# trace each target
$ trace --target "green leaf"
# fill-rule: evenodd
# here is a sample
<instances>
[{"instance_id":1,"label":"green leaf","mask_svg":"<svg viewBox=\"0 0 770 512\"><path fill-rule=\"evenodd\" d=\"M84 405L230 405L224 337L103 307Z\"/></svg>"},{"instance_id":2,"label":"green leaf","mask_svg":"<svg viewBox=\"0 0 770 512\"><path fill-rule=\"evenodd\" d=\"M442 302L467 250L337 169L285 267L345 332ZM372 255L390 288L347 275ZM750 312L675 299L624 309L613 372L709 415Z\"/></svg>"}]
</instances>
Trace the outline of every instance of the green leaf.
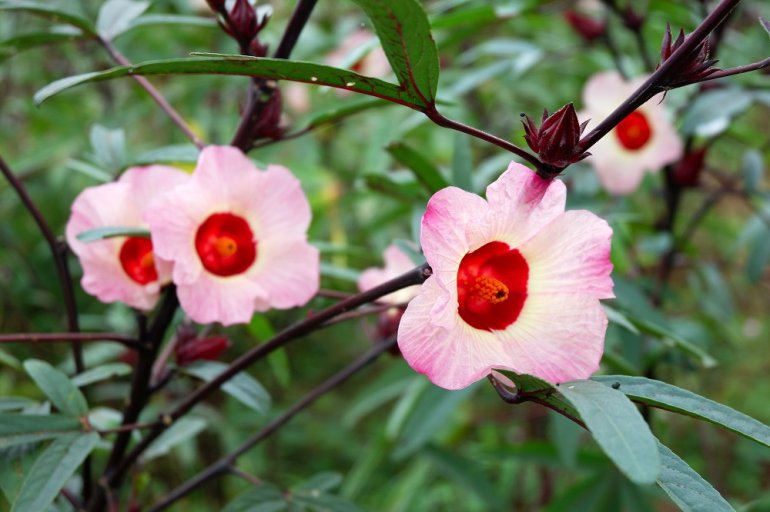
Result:
<instances>
[{"instance_id":1,"label":"green leaf","mask_svg":"<svg viewBox=\"0 0 770 512\"><path fill-rule=\"evenodd\" d=\"M707 421L723 427L766 446L770 447L770 428L762 423L749 416L739 412L729 407L667 383L642 377L614 376L599 376L592 379L607 385L616 385L618 390L637 402Z\"/></svg>"},{"instance_id":2,"label":"green leaf","mask_svg":"<svg viewBox=\"0 0 770 512\"><path fill-rule=\"evenodd\" d=\"M216 22L213 18L199 16L164 14L146 14L132 20L128 29L129 30L139 27L163 25L174 25L209 28L215 29L219 28Z\"/></svg>"},{"instance_id":3,"label":"green leaf","mask_svg":"<svg viewBox=\"0 0 770 512\"><path fill-rule=\"evenodd\" d=\"M271 397L261 384L245 372L241 372L224 384L221 389L245 405L262 414L266 413L271 408ZM215 361L199 361L189 366L177 368L182 372L207 382L212 380L228 368L227 364Z\"/></svg>"},{"instance_id":4,"label":"green leaf","mask_svg":"<svg viewBox=\"0 0 770 512\"><path fill-rule=\"evenodd\" d=\"M221 512L277 512L289 509L282 490L272 484L264 481L262 484L241 494L224 508Z\"/></svg>"},{"instance_id":5,"label":"green leaf","mask_svg":"<svg viewBox=\"0 0 770 512\"><path fill-rule=\"evenodd\" d=\"M40 2L28 0L0 0L0 10L17 10L26 12L37 15L54 18L62 21L79 28L89 35L95 35L95 31L91 22L84 17L70 11L59 9L51 2Z\"/></svg>"},{"instance_id":6,"label":"green leaf","mask_svg":"<svg viewBox=\"0 0 770 512\"><path fill-rule=\"evenodd\" d=\"M431 194L449 185L436 166L426 158L408 145L400 142L393 142L386 147L387 151L398 161L409 168L414 174L417 179L427 190Z\"/></svg>"},{"instance_id":7,"label":"green leaf","mask_svg":"<svg viewBox=\"0 0 770 512\"><path fill-rule=\"evenodd\" d=\"M392 103L376 98L366 98L362 100L349 102L314 114L307 122L307 126L301 130L309 130L325 124L330 124L359 113L391 105Z\"/></svg>"},{"instance_id":8,"label":"green leaf","mask_svg":"<svg viewBox=\"0 0 770 512\"><path fill-rule=\"evenodd\" d=\"M433 386L429 386L422 392L404 423L397 443L393 453L393 458L400 459L413 453L427 444L450 419L462 402L467 399L477 386L473 386L457 391L449 391Z\"/></svg>"},{"instance_id":9,"label":"green leaf","mask_svg":"<svg viewBox=\"0 0 770 512\"><path fill-rule=\"evenodd\" d=\"M82 242L87 243L115 237L135 237L150 238L150 232L147 228L134 227L111 226L107 227L95 228L77 234L76 238Z\"/></svg>"},{"instance_id":10,"label":"green leaf","mask_svg":"<svg viewBox=\"0 0 770 512\"><path fill-rule=\"evenodd\" d=\"M766 19L762 17L759 17L758 20L760 24L768 34L769 37L770 35L770 22Z\"/></svg>"},{"instance_id":11,"label":"green leaf","mask_svg":"<svg viewBox=\"0 0 770 512\"><path fill-rule=\"evenodd\" d=\"M764 167L762 154L758 151L754 149L750 149L744 153L742 165L742 170L744 185L744 189L748 192L756 192L761 182L764 172Z\"/></svg>"},{"instance_id":12,"label":"green leaf","mask_svg":"<svg viewBox=\"0 0 770 512\"><path fill-rule=\"evenodd\" d=\"M339 497L327 494L322 494L296 493L290 497L291 503L306 507L313 512L361 512L361 509L344 499ZM292 507L292 511L297 510ZM303 510L301 507L299 510Z\"/></svg>"},{"instance_id":13,"label":"green leaf","mask_svg":"<svg viewBox=\"0 0 770 512\"><path fill-rule=\"evenodd\" d=\"M36 442L60 436L71 432L82 431L83 427L77 418L57 414L47 415L34 415L0 414L0 449L15 445Z\"/></svg>"},{"instance_id":14,"label":"green leaf","mask_svg":"<svg viewBox=\"0 0 770 512\"><path fill-rule=\"evenodd\" d=\"M323 472L315 475L301 484L293 488L294 492L312 493L324 493L338 487L342 481L342 475L335 472Z\"/></svg>"},{"instance_id":15,"label":"green leaf","mask_svg":"<svg viewBox=\"0 0 770 512\"><path fill-rule=\"evenodd\" d=\"M506 510L506 503L503 497L484 475L482 468L475 460L436 446L427 446L421 452L435 465L436 469L455 481L459 485L465 487L476 495L485 505L484 511L499 511Z\"/></svg>"},{"instance_id":16,"label":"green leaf","mask_svg":"<svg viewBox=\"0 0 770 512\"><path fill-rule=\"evenodd\" d=\"M132 372L132 367L124 363L110 363L90 369L72 378L72 383L79 387L83 387L94 383L117 377L128 375Z\"/></svg>"},{"instance_id":17,"label":"green leaf","mask_svg":"<svg viewBox=\"0 0 770 512\"><path fill-rule=\"evenodd\" d=\"M454 149L452 163L452 184L464 190L468 191L472 191L472 162L470 140L467 135L458 132L454 134Z\"/></svg>"},{"instance_id":18,"label":"green leaf","mask_svg":"<svg viewBox=\"0 0 770 512\"><path fill-rule=\"evenodd\" d=\"M705 480L686 463L663 444L658 442L658 449L661 461L661 472L658 478L657 483L677 505L683 512L734 512L734 508Z\"/></svg>"},{"instance_id":19,"label":"green leaf","mask_svg":"<svg viewBox=\"0 0 770 512\"><path fill-rule=\"evenodd\" d=\"M167 455L173 448L193 438L206 428L207 423L203 418L189 417L183 417L176 422L155 440L142 455L142 459L146 461Z\"/></svg>"},{"instance_id":20,"label":"green leaf","mask_svg":"<svg viewBox=\"0 0 770 512\"><path fill-rule=\"evenodd\" d=\"M597 443L622 472L632 481L639 484L650 484L655 482L660 473L660 459L657 452L656 441L635 405L621 392L599 382L586 380L566 382L558 387L559 391L579 412L586 426L592 434Z\"/></svg>"},{"instance_id":21,"label":"green leaf","mask_svg":"<svg viewBox=\"0 0 770 512\"><path fill-rule=\"evenodd\" d=\"M420 3L415 0L400 0L396 2L389 0L352 0L363 9L372 21L391 66L403 88L425 105L433 104L436 94L439 76L439 62L437 48L430 31L430 23Z\"/></svg>"},{"instance_id":22,"label":"green leaf","mask_svg":"<svg viewBox=\"0 0 770 512\"><path fill-rule=\"evenodd\" d=\"M26 407L35 405L35 402L27 398L10 396L5 396L0 398L0 412L4 412L21 410L26 408Z\"/></svg>"},{"instance_id":23,"label":"green leaf","mask_svg":"<svg viewBox=\"0 0 770 512\"><path fill-rule=\"evenodd\" d=\"M94 124L91 128L89 134L90 141L93 151L95 161L102 167L116 174L124 168L126 163L125 152L125 132L121 129L111 129L99 124Z\"/></svg>"},{"instance_id":24,"label":"green leaf","mask_svg":"<svg viewBox=\"0 0 770 512\"><path fill-rule=\"evenodd\" d=\"M48 44L69 42L84 37L84 33L75 27L65 25L61 26L53 26L49 31L26 33L0 41L0 46L11 49L15 53L25 50Z\"/></svg>"},{"instance_id":25,"label":"green leaf","mask_svg":"<svg viewBox=\"0 0 770 512\"><path fill-rule=\"evenodd\" d=\"M698 95L688 109L683 117L681 130L684 135L696 135L704 137L714 136L724 131L729 125L731 119L744 112L752 103L753 97L751 92L737 87L730 87L723 89L711 90Z\"/></svg>"},{"instance_id":26,"label":"green leaf","mask_svg":"<svg viewBox=\"0 0 770 512\"><path fill-rule=\"evenodd\" d=\"M4 350L0 348L0 363L4 364L12 368L16 369L20 368L21 365L18 359Z\"/></svg>"},{"instance_id":27,"label":"green leaf","mask_svg":"<svg viewBox=\"0 0 770 512\"><path fill-rule=\"evenodd\" d=\"M138 17L149 7L150 3L145 1L123 0L108 0L102 5L97 18L96 29L100 36L105 39L110 40L131 28L133 20Z\"/></svg>"},{"instance_id":28,"label":"green leaf","mask_svg":"<svg viewBox=\"0 0 770 512\"><path fill-rule=\"evenodd\" d=\"M44 450L42 454L36 460L25 479L11 512L24 512L44 510L52 503L69 479L97 444L100 436L95 432L78 434L68 434L60 437Z\"/></svg>"},{"instance_id":29,"label":"green leaf","mask_svg":"<svg viewBox=\"0 0 770 512\"><path fill-rule=\"evenodd\" d=\"M421 189L413 182L398 182L386 175L369 173L362 176L367 187L404 202L411 203L425 203L425 196Z\"/></svg>"},{"instance_id":30,"label":"green leaf","mask_svg":"<svg viewBox=\"0 0 770 512\"><path fill-rule=\"evenodd\" d=\"M24 367L26 371L52 403L56 407L63 413L71 416L80 417L88 414L88 405L84 396L66 375L46 362L40 360L31 359L24 361Z\"/></svg>"},{"instance_id":31,"label":"green leaf","mask_svg":"<svg viewBox=\"0 0 770 512\"><path fill-rule=\"evenodd\" d=\"M186 144L166 146L144 152L134 159L133 165L145 165L159 163L166 163L170 164L179 163L186 163L193 164L197 163L199 156L199 151L194 145Z\"/></svg>"},{"instance_id":32,"label":"green leaf","mask_svg":"<svg viewBox=\"0 0 770 512\"><path fill-rule=\"evenodd\" d=\"M414 98L398 86L382 80L363 76L351 71L314 63L279 59L260 58L237 55L208 54L191 58L151 61L128 67L117 67L106 71L92 72L60 79L40 89L34 96L35 103L39 105L52 96L77 85L133 75L190 74L216 74L260 77L270 79L295 81L328 86L352 91L388 100L418 110L425 106L424 102Z\"/></svg>"}]
</instances>

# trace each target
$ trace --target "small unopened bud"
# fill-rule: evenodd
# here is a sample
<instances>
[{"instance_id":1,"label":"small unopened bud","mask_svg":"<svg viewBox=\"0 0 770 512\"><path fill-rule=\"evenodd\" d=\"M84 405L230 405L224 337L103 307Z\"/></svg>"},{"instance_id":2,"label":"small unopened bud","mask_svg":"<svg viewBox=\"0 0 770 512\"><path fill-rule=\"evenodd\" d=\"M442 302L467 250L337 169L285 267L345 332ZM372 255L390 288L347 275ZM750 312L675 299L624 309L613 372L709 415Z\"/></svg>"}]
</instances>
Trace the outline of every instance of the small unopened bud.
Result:
<instances>
[{"instance_id":1,"label":"small unopened bud","mask_svg":"<svg viewBox=\"0 0 770 512\"><path fill-rule=\"evenodd\" d=\"M394 336L396 336L401 319L405 311L406 307L392 307L381 313L378 318L375 334L377 341L385 340ZM400 356L401 352L396 344L388 351L395 356Z\"/></svg>"},{"instance_id":2,"label":"small unopened bud","mask_svg":"<svg viewBox=\"0 0 770 512\"><path fill-rule=\"evenodd\" d=\"M606 32L606 22L602 20L598 20L589 16L577 12L573 10L566 10L564 17L574 31L580 35L586 42L592 42L604 36Z\"/></svg>"},{"instance_id":3,"label":"small unopened bud","mask_svg":"<svg viewBox=\"0 0 770 512\"><path fill-rule=\"evenodd\" d=\"M625 9L622 14L622 20L624 25L630 29L635 31L640 29L643 25L645 21L645 16L636 12L629 4Z\"/></svg>"},{"instance_id":4,"label":"small unopened bud","mask_svg":"<svg viewBox=\"0 0 770 512\"><path fill-rule=\"evenodd\" d=\"M259 31L255 10L248 0L236 0L230 13L231 27L237 36L240 43L248 45L252 41Z\"/></svg>"},{"instance_id":5,"label":"small unopened bud","mask_svg":"<svg viewBox=\"0 0 770 512\"><path fill-rule=\"evenodd\" d=\"M212 10L213 11L218 13L223 11L225 8L226 1L224 0L206 0L209 6Z\"/></svg>"},{"instance_id":6,"label":"small unopened bud","mask_svg":"<svg viewBox=\"0 0 770 512\"><path fill-rule=\"evenodd\" d=\"M669 75L665 85L671 87L682 85L698 81L719 70L714 66L719 60L709 58L711 51L708 39L704 39L700 44L696 46L680 67ZM670 25L667 25L661 48L661 64L669 59L674 52L684 44L686 37L683 30L680 30L677 40L673 41Z\"/></svg>"},{"instance_id":7,"label":"small unopened bud","mask_svg":"<svg viewBox=\"0 0 770 512\"><path fill-rule=\"evenodd\" d=\"M675 181L680 187L689 188L697 186L703 166L708 146L697 149L689 150L681 160L674 170L673 176Z\"/></svg>"},{"instance_id":8,"label":"small unopened bud","mask_svg":"<svg viewBox=\"0 0 770 512\"><path fill-rule=\"evenodd\" d=\"M282 98L280 89L276 87L270 95L269 99L267 99L259 116L256 120L252 132L254 140L263 139L272 139L276 140L281 138L284 132L284 128L281 124L282 112Z\"/></svg>"},{"instance_id":9,"label":"small unopened bud","mask_svg":"<svg viewBox=\"0 0 770 512\"><path fill-rule=\"evenodd\" d=\"M554 170L554 175L568 166L585 158L591 154L582 150L579 144L581 135L587 125L587 121L582 124L579 123L576 112L572 103L566 105L550 116L546 110L543 115L541 125L539 129L529 116L524 116L525 139L530 148L537 154L542 162Z\"/></svg>"},{"instance_id":10,"label":"small unopened bud","mask_svg":"<svg viewBox=\"0 0 770 512\"><path fill-rule=\"evenodd\" d=\"M213 337L188 339L188 340L177 339L175 350L176 363L180 366L186 366L198 360L216 360L231 344L227 338L222 336L211 336Z\"/></svg>"}]
</instances>

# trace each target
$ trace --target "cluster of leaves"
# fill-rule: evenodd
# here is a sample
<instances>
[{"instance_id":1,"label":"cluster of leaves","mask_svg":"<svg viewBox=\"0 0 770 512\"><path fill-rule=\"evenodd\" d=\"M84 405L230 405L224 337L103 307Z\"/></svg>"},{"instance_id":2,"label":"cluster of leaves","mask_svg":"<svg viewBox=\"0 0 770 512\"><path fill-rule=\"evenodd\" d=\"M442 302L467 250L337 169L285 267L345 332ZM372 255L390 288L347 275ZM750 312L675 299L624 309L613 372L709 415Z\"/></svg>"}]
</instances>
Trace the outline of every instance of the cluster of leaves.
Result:
<instances>
[{"instance_id":1,"label":"cluster of leaves","mask_svg":"<svg viewBox=\"0 0 770 512\"><path fill-rule=\"evenodd\" d=\"M684 510L732 510L731 505L683 459L702 471L737 505L762 497L760 473L769 457L707 429L692 437L693 419L651 413L651 407L711 422L766 446L770 443L769 428L737 411L644 375L654 375L727 402L766 421L766 361L757 355L768 332L766 303L755 300L768 283L770 202L762 171L768 155L767 78L748 75L725 89L670 92L669 100L678 107L681 133L708 146L711 172L703 184L681 199L694 220L702 204L716 203L720 215L706 216L696 237L687 238L654 228L664 210L653 178L636 196L609 202L587 167L578 164L566 176L574 206L600 211L613 223L617 300L607 308L610 322L604 368L630 376L608 376L554 387L527 376L512 376L519 391L506 399L537 404L507 409L486 387L451 393L432 387L396 359L356 378L356 384L319 402L307 418L287 427L268 445L241 458L238 467L271 480L244 491L244 482L228 479L221 493L196 506L205 511L229 500L228 510L353 510L350 501L377 510L434 509L462 503L467 510L502 510L513 506L569 510L651 510L661 495L647 485L655 482ZM0 88L13 93L2 115L19 123L0 123L1 140L14 140L9 157L60 233L72 197L85 186L110 180L129 164L194 162L197 153L130 83L117 81L101 88L68 93L32 111L32 91L38 103L75 85L138 74L254 75L358 91L374 99L344 98L312 88L310 113L291 113L292 132L314 131L313 135L266 146L253 155L262 162L282 162L301 178L317 214L311 235L323 251L325 287L353 290L358 268L379 263L376 253L395 238L417 240L416 224L429 194L449 184L480 193L511 157L461 134L433 128L422 114L441 109L519 142L518 112L554 108L576 99L586 76L612 64L600 48L574 52L575 38L555 15L561 4L535 1L487 2L439 1L428 3L429 20L416 2L355 1L355 6L323 6L302 36L294 62L237 56L210 17L191 15L185 2L148 3L114 0L105 4L0 0L0 41L0 54L9 59L0 72ZM0 400L0 488L16 510L38 510L53 502L90 452L99 460L108 449L109 430L120 426L120 400L127 395L130 366L120 362L121 348L97 346L85 352L89 370L71 379L65 349L26 346L0 351L0 394L34 396L22 367L47 401L11 397ZM208 402L160 436L144 454L144 462L157 457L149 472L134 475L131 498L143 503L162 495L181 470L187 478L278 415L265 389L274 389L276 403L289 404L368 344L360 325L340 324L333 333L316 333L299 347L279 351L251 371L266 385L243 373L221 389L233 400ZM0 217L10 219L0 230L0 331L61 330L60 306L48 257L9 188L0 188ZM232 101L247 80L220 76L163 79L164 92L210 140L227 140L238 119ZM397 84L318 64L346 30L362 22L366 13L390 58ZM192 389L195 381L214 379L224 365L211 362L170 370L182 375L142 417L150 420ZM768 41L752 20L740 20L723 45L724 61L744 62L746 54L762 55ZM104 307L80 295L82 325L87 329L131 331L132 313L118 305ZM294 313L271 313L232 333L236 352L273 336L273 325L285 325ZM650 1L651 30L662 33L663 22L692 27L694 3ZM94 45L101 38L131 49L132 61L161 60L107 70ZM656 269L673 246L682 260L665 291L656 291ZM612 464L562 414L584 424ZM89 407L80 388L98 383L87 396L105 406ZM631 401L644 406L659 443ZM620 40L624 56L634 52L634 40ZM382 97L411 109L387 108ZM64 362L59 369L31 357ZM190 51L221 54L178 58ZM344 478L324 472L349 467ZM21 32L9 19L30 23ZM289 17L276 6L275 20ZM36 26L29 13L45 18ZM310 309L328 304L319 297ZM350 123L330 126L355 114Z\"/></svg>"}]
</instances>

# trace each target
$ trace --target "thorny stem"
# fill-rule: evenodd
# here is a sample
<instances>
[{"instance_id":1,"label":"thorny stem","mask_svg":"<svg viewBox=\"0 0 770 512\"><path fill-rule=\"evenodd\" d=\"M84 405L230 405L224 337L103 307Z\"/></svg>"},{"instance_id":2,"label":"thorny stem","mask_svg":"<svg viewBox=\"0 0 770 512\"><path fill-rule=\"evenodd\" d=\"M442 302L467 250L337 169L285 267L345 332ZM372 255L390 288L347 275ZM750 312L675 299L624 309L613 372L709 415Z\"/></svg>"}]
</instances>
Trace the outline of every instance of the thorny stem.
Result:
<instances>
[{"instance_id":1,"label":"thorny stem","mask_svg":"<svg viewBox=\"0 0 770 512\"><path fill-rule=\"evenodd\" d=\"M664 62L650 76L638 89L595 128L580 141L580 147L584 151L589 149L623 120L640 106L657 94L665 90L666 81L676 73L699 45L732 11L742 0L722 0L716 7L686 39L684 43Z\"/></svg>"},{"instance_id":2,"label":"thorny stem","mask_svg":"<svg viewBox=\"0 0 770 512\"><path fill-rule=\"evenodd\" d=\"M166 508L207 481L232 470L239 457L268 437L293 418L297 414L312 404L319 398L339 385L372 362L381 354L391 349L395 344L395 337L378 344L358 359L311 391L286 411L248 439L238 448L211 465L183 484L173 490L150 508L147 512L157 512Z\"/></svg>"},{"instance_id":3,"label":"thorny stem","mask_svg":"<svg viewBox=\"0 0 770 512\"><path fill-rule=\"evenodd\" d=\"M179 113L174 109L157 89L144 77L136 75L131 76L151 97L156 103L179 128L192 143L201 150L205 145L195 134ZM111 40L99 37L99 41L115 61L124 66L131 66L131 62L115 47Z\"/></svg>"},{"instance_id":4,"label":"thorny stem","mask_svg":"<svg viewBox=\"0 0 770 512\"><path fill-rule=\"evenodd\" d=\"M286 328L267 342L242 355L228 366L222 373L193 392L171 412L161 415L155 426L132 450L117 466L108 470L104 477L105 484L110 487L121 481L126 472L148 446L163 432L177 420L189 412L192 408L217 390L227 381L259 360L297 338L302 337L318 329L331 319L343 313L405 287L422 283L433 273L428 265L423 265L411 271L371 289L341 301L309 317Z\"/></svg>"},{"instance_id":5,"label":"thorny stem","mask_svg":"<svg viewBox=\"0 0 770 512\"><path fill-rule=\"evenodd\" d=\"M99 332L95 333L22 333L0 334L0 344L9 343L26 343L30 344L47 343L101 342L115 342L136 350L140 350L144 348L137 339L116 333L106 332Z\"/></svg>"}]
</instances>

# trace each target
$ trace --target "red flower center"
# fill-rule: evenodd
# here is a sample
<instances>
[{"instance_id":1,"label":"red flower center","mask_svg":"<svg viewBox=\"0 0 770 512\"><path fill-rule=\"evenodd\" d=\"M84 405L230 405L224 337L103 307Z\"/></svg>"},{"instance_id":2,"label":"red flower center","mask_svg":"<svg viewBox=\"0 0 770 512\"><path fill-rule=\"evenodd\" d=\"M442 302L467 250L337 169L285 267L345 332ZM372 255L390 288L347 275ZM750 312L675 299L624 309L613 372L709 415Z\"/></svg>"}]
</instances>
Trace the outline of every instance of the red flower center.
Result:
<instances>
[{"instance_id":1,"label":"red flower center","mask_svg":"<svg viewBox=\"0 0 770 512\"><path fill-rule=\"evenodd\" d=\"M141 237L129 237L124 241L119 253L119 257L122 268L131 279L139 284L144 285L158 280L158 276L154 259L152 243L150 239Z\"/></svg>"},{"instance_id":2,"label":"red flower center","mask_svg":"<svg viewBox=\"0 0 770 512\"><path fill-rule=\"evenodd\" d=\"M527 296L527 287L529 272L528 263L517 249L511 249L505 242L493 241L464 256L459 266L457 283L458 295L458 313L463 320L473 327L483 330L503 330L514 322L520 314Z\"/></svg>"},{"instance_id":3,"label":"red flower center","mask_svg":"<svg viewBox=\"0 0 770 512\"><path fill-rule=\"evenodd\" d=\"M635 151L640 149L648 142L652 135L652 129L648 121L646 116L638 111L634 111L625 118L616 126L614 131L622 146L631 151Z\"/></svg>"},{"instance_id":4,"label":"red flower center","mask_svg":"<svg viewBox=\"0 0 770 512\"><path fill-rule=\"evenodd\" d=\"M195 241L196 250L204 267L210 272L219 276L232 276L246 271L256 260L257 249L252 230L244 218L228 213L217 213L209 216L197 230Z\"/></svg>"}]
</instances>

